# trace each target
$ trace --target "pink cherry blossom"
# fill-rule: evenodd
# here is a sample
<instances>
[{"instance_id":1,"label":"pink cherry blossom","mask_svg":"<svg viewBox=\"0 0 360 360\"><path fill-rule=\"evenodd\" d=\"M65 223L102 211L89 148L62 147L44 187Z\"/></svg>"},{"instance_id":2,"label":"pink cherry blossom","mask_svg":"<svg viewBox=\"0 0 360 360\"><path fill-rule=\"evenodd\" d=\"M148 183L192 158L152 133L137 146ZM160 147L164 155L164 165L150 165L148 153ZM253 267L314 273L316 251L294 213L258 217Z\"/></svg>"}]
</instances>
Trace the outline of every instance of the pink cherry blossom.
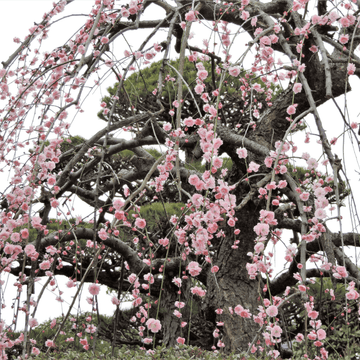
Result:
<instances>
[{"instance_id":1,"label":"pink cherry blossom","mask_svg":"<svg viewBox=\"0 0 360 360\"><path fill-rule=\"evenodd\" d=\"M271 329L271 336L276 337L280 337L282 332L282 328L281 330L280 326L276 325Z\"/></svg>"},{"instance_id":2,"label":"pink cherry blossom","mask_svg":"<svg viewBox=\"0 0 360 360\"><path fill-rule=\"evenodd\" d=\"M40 349L39 349L36 347L32 347L31 354L36 356L40 354Z\"/></svg>"},{"instance_id":3,"label":"pink cherry blossom","mask_svg":"<svg viewBox=\"0 0 360 360\"><path fill-rule=\"evenodd\" d=\"M243 9L241 16L241 19L245 21L250 17L250 15L248 11L244 11Z\"/></svg>"},{"instance_id":4,"label":"pink cherry blossom","mask_svg":"<svg viewBox=\"0 0 360 360\"><path fill-rule=\"evenodd\" d=\"M155 280L153 275L149 273L147 274L146 274L143 276L145 281L150 282L148 283L153 284Z\"/></svg>"},{"instance_id":5,"label":"pink cherry blossom","mask_svg":"<svg viewBox=\"0 0 360 360\"><path fill-rule=\"evenodd\" d=\"M321 329L319 329L318 331L317 329L317 334L318 340L324 340L326 338L326 334L325 330Z\"/></svg>"},{"instance_id":6,"label":"pink cherry blossom","mask_svg":"<svg viewBox=\"0 0 360 360\"><path fill-rule=\"evenodd\" d=\"M45 270L49 269L51 264L49 260L45 260L47 261L43 261L42 264L41 262L39 266L41 270Z\"/></svg>"},{"instance_id":7,"label":"pink cherry blossom","mask_svg":"<svg viewBox=\"0 0 360 360\"><path fill-rule=\"evenodd\" d=\"M45 346L48 347L55 347L55 345L53 341L49 339L45 342Z\"/></svg>"},{"instance_id":8,"label":"pink cherry blossom","mask_svg":"<svg viewBox=\"0 0 360 360\"><path fill-rule=\"evenodd\" d=\"M204 68L203 70L199 70L197 73L198 78L202 81L203 81L207 78L208 74L208 73Z\"/></svg>"},{"instance_id":9,"label":"pink cherry blossom","mask_svg":"<svg viewBox=\"0 0 360 360\"><path fill-rule=\"evenodd\" d=\"M244 318L248 318L251 317L250 313L248 309L244 309L241 305L237 305L234 309L235 313L240 316Z\"/></svg>"},{"instance_id":10,"label":"pink cherry blossom","mask_svg":"<svg viewBox=\"0 0 360 360\"><path fill-rule=\"evenodd\" d=\"M349 35L348 34L344 35L344 34L339 37L339 41L341 44L345 44L347 43L349 39Z\"/></svg>"},{"instance_id":11,"label":"pink cherry blossom","mask_svg":"<svg viewBox=\"0 0 360 360\"><path fill-rule=\"evenodd\" d=\"M24 250L27 256L30 257L34 254L36 254L35 246L31 244L28 244L25 248Z\"/></svg>"},{"instance_id":12,"label":"pink cherry blossom","mask_svg":"<svg viewBox=\"0 0 360 360\"><path fill-rule=\"evenodd\" d=\"M102 228L98 233L99 238L103 240L106 240L108 238L108 234L104 228Z\"/></svg>"},{"instance_id":13,"label":"pink cherry blossom","mask_svg":"<svg viewBox=\"0 0 360 360\"><path fill-rule=\"evenodd\" d=\"M326 211L323 209L320 208L316 210L314 216L318 219L323 219L327 217Z\"/></svg>"},{"instance_id":14,"label":"pink cherry blossom","mask_svg":"<svg viewBox=\"0 0 360 360\"><path fill-rule=\"evenodd\" d=\"M230 75L234 77L237 77L240 73L240 69L237 67L229 67L229 69L228 70Z\"/></svg>"},{"instance_id":15,"label":"pink cherry blossom","mask_svg":"<svg viewBox=\"0 0 360 360\"><path fill-rule=\"evenodd\" d=\"M155 320L154 318L151 318L147 320L146 324L148 328L151 332L156 333L161 330L161 324L159 320Z\"/></svg>"},{"instance_id":16,"label":"pink cherry blossom","mask_svg":"<svg viewBox=\"0 0 360 360\"><path fill-rule=\"evenodd\" d=\"M277 316L278 312L278 308L276 306L272 305L271 306L267 308L266 312L268 316L273 317Z\"/></svg>"},{"instance_id":17,"label":"pink cherry blossom","mask_svg":"<svg viewBox=\"0 0 360 360\"><path fill-rule=\"evenodd\" d=\"M303 201L307 201L309 198L310 194L308 192L304 192L300 194L300 199Z\"/></svg>"},{"instance_id":18,"label":"pink cherry blossom","mask_svg":"<svg viewBox=\"0 0 360 360\"><path fill-rule=\"evenodd\" d=\"M349 300L357 300L359 298L359 294L356 290L352 289L347 293L346 294L346 298Z\"/></svg>"},{"instance_id":19,"label":"pink cherry blossom","mask_svg":"<svg viewBox=\"0 0 360 360\"><path fill-rule=\"evenodd\" d=\"M187 270L190 272L191 276L195 276L199 275L202 269L196 261L193 261L189 263L187 267Z\"/></svg>"},{"instance_id":20,"label":"pink cherry blossom","mask_svg":"<svg viewBox=\"0 0 360 360\"><path fill-rule=\"evenodd\" d=\"M179 278L173 278L172 282L177 286L180 288L182 284L182 280Z\"/></svg>"},{"instance_id":21,"label":"pink cherry blossom","mask_svg":"<svg viewBox=\"0 0 360 360\"><path fill-rule=\"evenodd\" d=\"M204 297L206 293L206 291L201 288L197 286L195 286L190 289L193 295L194 294L195 294L201 297Z\"/></svg>"},{"instance_id":22,"label":"pink cherry blossom","mask_svg":"<svg viewBox=\"0 0 360 360\"><path fill-rule=\"evenodd\" d=\"M165 247L169 244L169 239L167 238L163 238L158 240L159 244Z\"/></svg>"},{"instance_id":23,"label":"pink cherry blossom","mask_svg":"<svg viewBox=\"0 0 360 360\"><path fill-rule=\"evenodd\" d=\"M190 175L189 179L189 183L192 185L196 186L200 181L200 180L197 175Z\"/></svg>"},{"instance_id":24,"label":"pink cherry blossom","mask_svg":"<svg viewBox=\"0 0 360 360\"><path fill-rule=\"evenodd\" d=\"M99 294L100 290L100 286L96 284L90 284L88 288L88 289L90 293L90 294L95 296Z\"/></svg>"},{"instance_id":25,"label":"pink cherry blossom","mask_svg":"<svg viewBox=\"0 0 360 360\"><path fill-rule=\"evenodd\" d=\"M338 274L343 278L349 277L348 276L348 274L346 268L343 266L337 266L336 269L337 274ZM335 274L334 275L335 277Z\"/></svg>"},{"instance_id":26,"label":"pink cherry blossom","mask_svg":"<svg viewBox=\"0 0 360 360\"><path fill-rule=\"evenodd\" d=\"M240 159L241 158L246 158L247 156L247 152L246 148L238 148L236 151Z\"/></svg>"},{"instance_id":27,"label":"pink cherry blossom","mask_svg":"<svg viewBox=\"0 0 360 360\"><path fill-rule=\"evenodd\" d=\"M344 17L340 19L340 22L343 27L349 27L351 23L350 22L348 18L346 17Z\"/></svg>"},{"instance_id":28,"label":"pink cherry blossom","mask_svg":"<svg viewBox=\"0 0 360 360\"><path fill-rule=\"evenodd\" d=\"M38 327L38 322L35 318L31 318L30 320L29 318L29 326L32 328L36 327L37 325Z\"/></svg>"},{"instance_id":29,"label":"pink cherry blossom","mask_svg":"<svg viewBox=\"0 0 360 360\"><path fill-rule=\"evenodd\" d=\"M264 223L258 223L254 228L255 233L259 236L266 236L269 232L269 225Z\"/></svg>"},{"instance_id":30,"label":"pink cherry blossom","mask_svg":"<svg viewBox=\"0 0 360 360\"><path fill-rule=\"evenodd\" d=\"M310 51L314 53L318 52L318 47L316 45L312 45L309 49Z\"/></svg>"},{"instance_id":31,"label":"pink cherry blossom","mask_svg":"<svg viewBox=\"0 0 360 360\"><path fill-rule=\"evenodd\" d=\"M295 94L300 93L302 90L302 84L300 83L295 83L293 87L293 90Z\"/></svg>"},{"instance_id":32,"label":"pink cherry blossom","mask_svg":"<svg viewBox=\"0 0 360 360\"><path fill-rule=\"evenodd\" d=\"M143 340L144 344L151 344L153 340L152 338L144 338Z\"/></svg>"},{"instance_id":33,"label":"pink cherry blossom","mask_svg":"<svg viewBox=\"0 0 360 360\"><path fill-rule=\"evenodd\" d=\"M102 37L100 40L102 44L107 44L109 42L109 38L105 37Z\"/></svg>"},{"instance_id":34,"label":"pink cherry blossom","mask_svg":"<svg viewBox=\"0 0 360 360\"><path fill-rule=\"evenodd\" d=\"M204 89L204 85L202 84L198 84L194 87L196 88L194 89L196 94L201 95L203 93Z\"/></svg>"},{"instance_id":35,"label":"pink cherry blossom","mask_svg":"<svg viewBox=\"0 0 360 360\"><path fill-rule=\"evenodd\" d=\"M185 338L179 337L177 339L177 343L180 344L184 345L185 343Z\"/></svg>"},{"instance_id":36,"label":"pink cherry blossom","mask_svg":"<svg viewBox=\"0 0 360 360\"><path fill-rule=\"evenodd\" d=\"M350 63L349 63L347 67L348 76L349 75L353 75L355 72L356 68L354 64Z\"/></svg>"},{"instance_id":37,"label":"pink cherry blossom","mask_svg":"<svg viewBox=\"0 0 360 360\"><path fill-rule=\"evenodd\" d=\"M308 314L309 318L313 319L314 320L318 317L319 313L317 311L311 310L313 311L309 311Z\"/></svg>"},{"instance_id":38,"label":"pink cherry blossom","mask_svg":"<svg viewBox=\"0 0 360 360\"><path fill-rule=\"evenodd\" d=\"M260 167L261 166L255 163L256 162L251 161L249 165L248 172L250 173L254 171L254 172L258 172L258 171Z\"/></svg>"},{"instance_id":39,"label":"pink cherry blossom","mask_svg":"<svg viewBox=\"0 0 360 360\"><path fill-rule=\"evenodd\" d=\"M124 203L121 199L117 198L116 199L115 198L113 202L113 206L116 210L120 210L124 204Z\"/></svg>"},{"instance_id":40,"label":"pink cherry blossom","mask_svg":"<svg viewBox=\"0 0 360 360\"><path fill-rule=\"evenodd\" d=\"M163 125L163 129L166 131L170 131L172 127L170 123L166 123Z\"/></svg>"},{"instance_id":41,"label":"pink cherry blossom","mask_svg":"<svg viewBox=\"0 0 360 360\"><path fill-rule=\"evenodd\" d=\"M295 114L296 110L296 107L294 105L290 105L287 109L287 113L290 115L291 115Z\"/></svg>"},{"instance_id":42,"label":"pink cherry blossom","mask_svg":"<svg viewBox=\"0 0 360 360\"><path fill-rule=\"evenodd\" d=\"M138 217L135 221L135 226L141 229L145 228L146 224L146 223L145 219L139 218Z\"/></svg>"},{"instance_id":43,"label":"pink cherry blossom","mask_svg":"<svg viewBox=\"0 0 360 360\"><path fill-rule=\"evenodd\" d=\"M191 22L197 21L196 20L196 18L195 11L192 10L190 11L189 12L185 14L185 20Z\"/></svg>"},{"instance_id":44,"label":"pink cherry blossom","mask_svg":"<svg viewBox=\"0 0 360 360\"><path fill-rule=\"evenodd\" d=\"M195 125L195 120L190 117L185 119L184 120L184 124L189 127L191 127Z\"/></svg>"},{"instance_id":45,"label":"pink cherry blossom","mask_svg":"<svg viewBox=\"0 0 360 360\"><path fill-rule=\"evenodd\" d=\"M257 252L258 254L262 252L264 249L264 244L262 242L258 242L255 246L254 249L256 254Z\"/></svg>"},{"instance_id":46,"label":"pink cherry blossom","mask_svg":"<svg viewBox=\"0 0 360 360\"><path fill-rule=\"evenodd\" d=\"M33 216L35 217L32 217L32 219L31 223L33 227L39 230L40 228L41 230L41 218L37 216Z\"/></svg>"},{"instance_id":47,"label":"pink cherry blossom","mask_svg":"<svg viewBox=\"0 0 360 360\"><path fill-rule=\"evenodd\" d=\"M307 169L309 170L316 169L318 166L318 161L317 163L316 159L312 158L309 158L307 161L307 165L308 165Z\"/></svg>"},{"instance_id":48,"label":"pink cherry blossom","mask_svg":"<svg viewBox=\"0 0 360 360\"><path fill-rule=\"evenodd\" d=\"M120 304L120 300L114 295L111 300L112 303L117 306Z\"/></svg>"}]
</instances>

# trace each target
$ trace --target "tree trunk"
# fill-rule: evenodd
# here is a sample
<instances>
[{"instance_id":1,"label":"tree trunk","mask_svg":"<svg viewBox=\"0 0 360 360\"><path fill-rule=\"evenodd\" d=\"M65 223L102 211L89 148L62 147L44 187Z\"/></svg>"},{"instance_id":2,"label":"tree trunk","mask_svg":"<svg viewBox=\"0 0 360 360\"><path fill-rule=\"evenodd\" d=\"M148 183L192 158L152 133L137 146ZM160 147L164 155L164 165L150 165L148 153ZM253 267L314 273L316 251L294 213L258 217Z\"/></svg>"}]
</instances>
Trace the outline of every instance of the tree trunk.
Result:
<instances>
[{"instance_id":1,"label":"tree trunk","mask_svg":"<svg viewBox=\"0 0 360 360\"><path fill-rule=\"evenodd\" d=\"M224 322L224 327L218 327L223 334L222 340L225 344L225 349L227 352L234 351L243 351L248 349L248 344L252 342L259 328L252 318L243 318L235 313L231 314L229 308L234 309L237 305L241 305L245 309L249 309L251 313L256 313L259 305L259 285L257 280L250 280L246 268L246 264L252 261L246 253L253 252L255 235L253 228L257 223L259 215L253 202L249 202L237 215L238 219L236 227L242 230L240 235L236 238L240 240L238 249L231 248L234 242L234 235L228 234L220 246L215 264L220 267L216 277L210 272L208 277L206 305L211 313L206 315L216 317L216 321ZM219 315L214 314L217 308L223 309L223 313Z\"/></svg>"},{"instance_id":2,"label":"tree trunk","mask_svg":"<svg viewBox=\"0 0 360 360\"><path fill-rule=\"evenodd\" d=\"M187 338L187 332L188 326L181 328L181 321L187 321L188 313L187 308L189 305L188 297L189 291L189 286L190 282L182 280L181 294L179 300L179 289L173 284L171 280L174 276L172 273L172 276L166 276L164 280L163 289L161 297L160 309L159 311L163 318L162 322L163 326L163 342L166 346L171 347L177 345L177 337ZM175 305L176 300L177 301L185 302L186 307L182 309L178 309ZM180 319L173 314L175 310L181 311L182 315Z\"/></svg>"}]
</instances>

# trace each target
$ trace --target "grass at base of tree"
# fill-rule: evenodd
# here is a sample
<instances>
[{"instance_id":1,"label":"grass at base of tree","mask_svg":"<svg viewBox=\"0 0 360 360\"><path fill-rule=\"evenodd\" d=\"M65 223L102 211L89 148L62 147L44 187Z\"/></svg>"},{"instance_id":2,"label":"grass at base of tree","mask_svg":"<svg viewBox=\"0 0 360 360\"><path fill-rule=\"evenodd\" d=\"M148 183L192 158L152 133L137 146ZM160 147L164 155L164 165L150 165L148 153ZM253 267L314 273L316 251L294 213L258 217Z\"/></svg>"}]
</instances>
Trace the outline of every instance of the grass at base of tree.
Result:
<instances>
[{"instance_id":1,"label":"grass at base of tree","mask_svg":"<svg viewBox=\"0 0 360 360\"><path fill-rule=\"evenodd\" d=\"M81 353L74 351L69 351L48 355L42 353L35 357L30 357L27 359L38 360L91 360L95 359L132 360L261 360L271 360L275 357L265 356L255 356L251 354L234 354L226 355L221 352L217 353L206 351L200 348L191 346L181 345L169 349L158 347L154 352L154 354L147 354L144 350L136 349L130 349L125 346L115 351L114 357L111 356L111 347L106 351L100 352L98 351L94 353L90 350L85 353ZM360 355L356 353L350 357L346 357L343 359L356 360L360 359ZM297 354L291 359L299 359L304 358L302 355ZM330 356L329 355L328 360L338 360L338 357ZM280 355L277 359L281 359Z\"/></svg>"}]
</instances>

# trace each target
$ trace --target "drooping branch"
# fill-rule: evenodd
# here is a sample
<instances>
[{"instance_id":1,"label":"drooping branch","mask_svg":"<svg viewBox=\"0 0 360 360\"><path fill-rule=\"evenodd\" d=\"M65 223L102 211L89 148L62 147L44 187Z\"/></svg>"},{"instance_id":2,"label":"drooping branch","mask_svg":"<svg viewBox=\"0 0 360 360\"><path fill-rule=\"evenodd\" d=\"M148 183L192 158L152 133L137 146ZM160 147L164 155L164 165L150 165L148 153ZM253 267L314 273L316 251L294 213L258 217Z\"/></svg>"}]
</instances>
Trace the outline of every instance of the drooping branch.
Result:
<instances>
[{"instance_id":1,"label":"drooping branch","mask_svg":"<svg viewBox=\"0 0 360 360\"><path fill-rule=\"evenodd\" d=\"M113 124L109 127L110 128L106 127L98 132L92 137L84 143L82 147L77 153L69 162L61 174L58 178L56 184L60 187L64 185L74 165L78 163L82 158L88 150L91 147L101 138L106 135L106 133L125 127L132 125L141 121L143 121L150 117L150 114L143 114L132 116L125 120Z\"/></svg>"},{"instance_id":2,"label":"drooping branch","mask_svg":"<svg viewBox=\"0 0 360 360\"><path fill-rule=\"evenodd\" d=\"M2 62L3 68L6 69L22 52L25 48L29 47L31 43L36 37L36 35L28 35L24 42L22 42L20 46L15 50L13 54L9 56L8 60L4 62ZM37 24L37 26L39 29L47 25L48 25L49 19L50 17L48 13L41 23ZM66 0L66 5L67 5L73 2L75 0ZM36 33L36 31L33 32Z\"/></svg>"},{"instance_id":3,"label":"drooping branch","mask_svg":"<svg viewBox=\"0 0 360 360\"><path fill-rule=\"evenodd\" d=\"M150 270L149 266L144 263L139 257L136 251L115 236L109 235L107 239L103 241L96 233L96 241L110 248L122 256L128 263L131 270L135 273L148 273ZM78 227L77 228L67 232L66 234L54 232L42 238L40 242L40 251L51 245L55 245L77 239L94 239L94 229ZM186 267L184 262L178 257L172 257L169 262L167 259L154 259L152 262L152 273L155 274L161 273L160 269L166 261L166 269L173 271L178 270L181 261L183 268Z\"/></svg>"},{"instance_id":4,"label":"drooping branch","mask_svg":"<svg viewBox=\"0 0 360 360\"><path fill-rule=\"evenodd\" d=\"M312 242L306 244L306 259L309 259L310 256L321 251L325 251L325 241L330 241L330 244L333 248L334 253L339 263L342 264L343 251L338 248L341 244L341 239L340 234L331 233L328 229L325 239L325 235L320 236L320 238ZM298 251L290 265L287 271L283 273L272 281L270 285L271 294L278 294L285 290L286 286L294 286L298 281L292 276L298 272L297 264L300 263L300 251ZM359 234L353 233L348 233L343 235L345 245L350 246L360 246L360 243L354 241L355 238L359 238ZM351 261L348 257L346 257L345 264L350 273L355 279L359 279L359 271L355 265Z\"/></svg>"}]
</instances>

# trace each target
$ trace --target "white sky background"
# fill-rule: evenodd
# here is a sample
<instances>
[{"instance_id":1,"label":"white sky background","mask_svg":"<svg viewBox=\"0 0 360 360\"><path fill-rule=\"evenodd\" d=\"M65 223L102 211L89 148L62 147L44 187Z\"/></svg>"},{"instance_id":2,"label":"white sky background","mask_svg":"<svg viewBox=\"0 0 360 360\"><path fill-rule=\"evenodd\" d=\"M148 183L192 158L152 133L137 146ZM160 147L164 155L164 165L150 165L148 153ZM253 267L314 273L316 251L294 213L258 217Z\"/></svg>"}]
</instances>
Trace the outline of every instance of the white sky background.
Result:
<instances>
[{"instance_id":1,"label":"white sky background","mask_svg":"<svg viewBox=\"0 0 360 360\"><path fill-rule=\"evenodd\" d=\"M6 61L9 56L19 46L11 40L15 37L19 37L22 41L28 33L28 29L33 26L34 22L41 23L42 15L51 8L52 0L35 1L31 0L22 1L18 0L0 0L0 9L2 16L0 27L1 61ZM66 7L67 8L56 19L72 14L82 14L86 16L69 17L66 21L60 21L49 31L49 39L45 42L40 51L40 56L44 50L51 50L60 45L73 36L84 22L94 2L93 0L77 0ZM100 99L105 93L105 89L116 81L112 73L105 86L101 86L102 92L98 91L90 95L83 107L86 112L77 115L74 125L70 130L72 135L80 135L87 138L105 126L105 123L98 119L96 115L100 108ZM66 301L61 304L55 300L58 292L47 291L41 302L36 318L41 322L67 311L67 305L71 300L71 296L75 293L75 289L66 289L64 281L58 278L60 290L64 291L63 297ZM345 135L345 158L342 151L343 143L341 137L333 151L344 160L348 172L348 176L351 180L355 198L360 198L358 187L360 176L354 170L360 171L349 138ZM341 133L343 129L343 121L334 104L329 100L325 105L319 108L320 114L329 140ZM358 122L360 85L359 80L351 76L350 81L353 91L347 95L351 121ZM14 315L10 307L16 293L13 285L14 277L10 277L4 292L7 307L1 311L1 317L9 325ZM313 158L321 155L321 146L316 143L316 138L311 136L311 144L303 147L305 132L295 136L294 141L298 141L299 149L296 156L301 156L303 151L309 152ZM111 315L116 307L111 304L111 296L105 294L106 288L103 286L99 297L100 312ZM276 247L275 274L282 270L284 249L280 243ZM350 207L342 208L344 232L353 230L347 211ZM140 36L135 38L128 33L127 38L133 46L133 50L137 50L141 40ZM340 231L336 220L326 223L332 231ZM307 117L312 133L318 133L312 117ZM116 46L115 51L117 57L121 57L124 50L129 49L124 46L120 48ZM86 209L79 200L75 206L75 215L79 215L77 205L87 213ZM91 311L91 306L82 300L81 305L82 310ZM344 100L337 98L340 107L344 110ZM88 297L87 285L85 285L83 298ZM157 12L152 19L159 19L161 15ZM21 327L23 322L20 318L18 323ZM46 279L41 279L39 283L44 283ZM201 43L197 40L197 44L200 48ZM305 165L304 160L298 165ZM355 152L358 153L357 148L355 143ZM3 280L7 281L6 277L2 276ZM160 60L159 56L154 60ZM355 256L353 252L349 255ZM236 42L236 47L240 48ZM41 288L37 284L37 289Z\"/></svg>"}]
</instances>

